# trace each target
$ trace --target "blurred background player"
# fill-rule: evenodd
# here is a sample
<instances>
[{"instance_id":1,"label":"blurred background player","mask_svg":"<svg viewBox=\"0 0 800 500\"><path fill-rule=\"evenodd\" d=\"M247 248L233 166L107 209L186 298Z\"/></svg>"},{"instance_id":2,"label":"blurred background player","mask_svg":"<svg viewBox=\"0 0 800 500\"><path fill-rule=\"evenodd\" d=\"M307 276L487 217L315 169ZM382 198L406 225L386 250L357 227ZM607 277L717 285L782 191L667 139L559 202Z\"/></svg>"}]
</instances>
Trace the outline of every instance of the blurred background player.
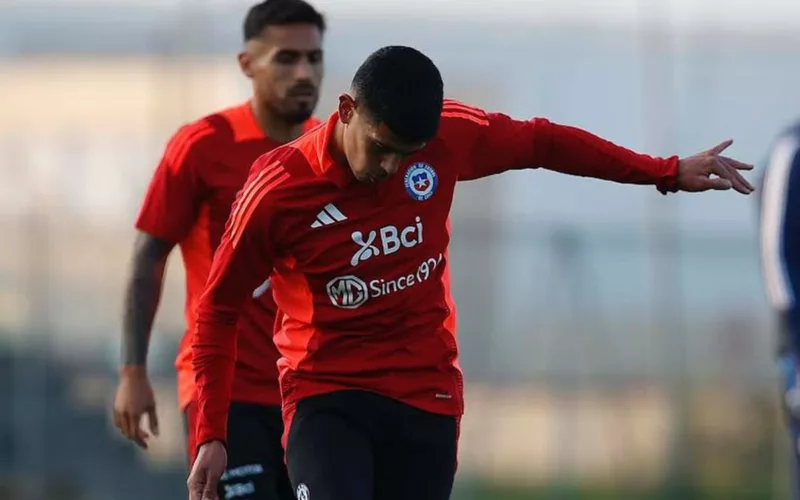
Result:
<instances>
[{"instance_id":1,"label":"blurred background player","mask_svg":"<svg viewBox=\"0 0 800 500\"><path fill-rule=\"evenodd\" d=\"M237 338L236 321L253 288L268 275L273 281L275 298L284 317L274 340L281 352L280 366L284 408L286 455L290 475L299 500L444 500L450 498L455 471L464 389L453 322L454 305L447 281L448 216L457 182L537 166L563 173L626 183L656 185L661 192L727 190L748 194L754 189L737 171L753 167L720 155L732 140L690 157L656 158L627 150L577 128L555 124L545 119L517 120L443 98L443 81L437 66L426 56L411 47L389 46L376 51L358 68L349 92L340 95L338 109L325 124L292 144L260 157L237 200L225 235L214 260L206 292L198 305L193 357L200 408L197 441L201 445L188 482L191 500L213 499L226 462L226 427ZM320 208L343 215L335 220L321 220Z\"/></svg>"},{"instance_id":2,"label":"blurred background player","mask_svg":"<svg viewBox=\"0 0 800 500\"><path fill-rule=\"evenodd\" d=\"M777 317L779 363L782 377L784 401L793 453L793 498L800 499L800 416L800 393L797 364L800 359L800 319L796 297L797 289L800 284L800 122L780 135L769 151L764 175L760 201L760 236L762 269L769 302Z\"/></svg>"},{"instance_id":3,"label":"blurred background player","mask_svg":"<svg viewBox=\"0 0 800 500\"><path fill-rule=\"evenodd\" d=\"M136 224L138 231L124 306L123 335L123 364L114 404L114 423L125 436L146 449L149 433L142 429L142 416L147 413L151 434L159 433L155 402L146 367L149 338L160 295L167 258L175 245L179 245L186 270L186 330L177 359L179 402L186 419L188 454L191 462L195 453L194 423L197 410L191 360L190 334L195 322L193 313L206 281L214 251L220 240L235 196L244 183L254 159L277 146L293 140L316 123L312 116L323 74L322 40L325 29L324 17L304 0L267 0L250 8L243 25L245 47L238 57L241 70L252 82L252 97L248 102L210 115L179 129L169 142L151 182ZM262 293L258 300L250 300L238 324L240 332L233 401L230 407L229 468L220 486L220 495L258 499L293 498L286 476L280 439L282 428L276 367L277 353L271 341L275 310L272 293Z\"/></svg>"}]
</instances>

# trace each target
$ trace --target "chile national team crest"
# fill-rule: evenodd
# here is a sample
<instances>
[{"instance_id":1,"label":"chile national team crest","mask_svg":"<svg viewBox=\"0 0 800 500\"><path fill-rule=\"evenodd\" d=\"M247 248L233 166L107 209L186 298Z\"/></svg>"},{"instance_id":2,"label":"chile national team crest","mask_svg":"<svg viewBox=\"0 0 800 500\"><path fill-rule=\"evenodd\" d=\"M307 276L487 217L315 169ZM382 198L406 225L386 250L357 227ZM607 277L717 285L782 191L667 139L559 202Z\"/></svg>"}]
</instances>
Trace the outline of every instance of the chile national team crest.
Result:
<instances>
[{"instance_id":1,"label":"chile national team crest","mask_svg":"<svg viewBox=\"0 0 800 500\"><path fill-rule=\"evenodd\" d=\"M435 193L438 182L438 178L434 169L429 164L419 162L411 165L406 172L404 179L406 190L412 198L418 201L424 201L428 199Z\"/></svg>"}]
</instances>

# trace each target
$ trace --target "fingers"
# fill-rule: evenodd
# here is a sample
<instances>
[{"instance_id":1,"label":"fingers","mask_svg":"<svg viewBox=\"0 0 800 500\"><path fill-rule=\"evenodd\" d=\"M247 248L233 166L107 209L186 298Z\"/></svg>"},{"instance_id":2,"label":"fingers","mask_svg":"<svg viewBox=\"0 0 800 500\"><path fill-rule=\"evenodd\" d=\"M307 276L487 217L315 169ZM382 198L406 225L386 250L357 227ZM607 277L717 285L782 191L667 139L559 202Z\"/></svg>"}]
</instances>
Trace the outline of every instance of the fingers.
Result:
<instances>
[{"instance_id":1,"label":"fingers","mask_svg":"<svg viewBox=\"0 0 800 500\"><path fill-rule=\"evenodd\" d=\"M203 500L204 489L204 485L201 479L200 481L193 472L189 477L187 481L187 487L189 491L189 500Z\"/></svg>"},{"instance_id":2,"label":"fingers","mask_svg":"<svg viewBox=\"0 0 800 500\"><path fill-rule=\"evenodd\" d=\"M749 194L755 191L755 187L747 179L742 176L736 168L728 166L728 171L733 179L735 183L741 187L741 189L737 188L737 191L741 192L745 194Z\"/></svg>"},{"instance_id":3,"label":"fingers","mask_svg":"<svg viewBox=\"0 0 800 500\"><path fill-rule=\"evenodd\" d=\"M159 436L159 424L156 409L154 405L147 410L149 428L151 432L154 436Z\"/></svg>"},{"instance_id":4,"label":"fingers","mask_svg":"<svg viewBox=\"0 0 800 500\"><path fill-rule=\"evenodd\" d=\"M141 415L136 413L114 411L114 424L126 438L132 441L143 449L147 449L147 440L149 436L140 426Z\"/></svg>"},{"instance_id":5,"label":"fingers","mask_svg":"<svg viewBox=\"0 0 800 500\"><path fill-rule=\"evenodd\" d=\"M133 439L134 433L132 430L131 422L133 417L130 413L126 412L122 412L120 415L120 429L122 433L125 437L129 439Z\"/></svg>"},{"instance_id":6,"label":"fingers","mask_svg":"<svg viewBox=\"0 0 800 500\"><path fill-rule=\"evenodd\" d=\"M713 155L719 155L723 151L733 144L733 139L728 139L707 150L707 153Z\"/></svg>"},{"instance_id":7,"label":"fingers","mask_svg":"<svg viewBox=\"0 0 800 500\"><path fill-rule=\"evenodd\" d=\"M717 175L730 181L735 190L743 194L751 194L755 189L738 171L738 170L730 166L721 158L717 158L716 161L712 167L712 171Z\"/></svg>"},{"instance_id":8,"label":"fingers","mask_svg":"<svg viewBox=\"0 0 800 500\"><path fill-rule=\"evenodd\" d=\"M708 178L707 183L708 189L719 190L729 190L733 186L731 181L724 178L718 177L716 178Z\"/></svg>"},{"instance_id":9,"label":"fingers","mask_svg":"<svg viewBox=\"0 0 800 500\"><path fill-rule=\"evenodd\" d=\"M756 188L737 171L741 170L751 170L755 167L751 164L744 163L729 157L719 156L721 152L728 148L733 143L733 139L729 139L708 150L708 154L715 156L716 163L720 167L711 169L718 175L731 181L732 187L737 191L743 194L751 194Z\"/></svg>"},{"instance_id":10,"label":"fingers","mask_svg":"<svg viewBox=\"0 0 800 500\"><path fill-rule=\"evenodd\" d=\"M123 417L121 413L115 409L114 408L113 415L113 422L115 427L124 435L125 435L125 431L123 421Z\"/></svg>"},{"instance_id":11,"label":"fingers","mask_svg":"<svg viewBox=\"0 0 800 500\"><path fill-rule=\"evenodd\" d=\"M134 415L132 414L127 417L127 422L128 437L136 444L143 449L147 449L148 447L146 440L150 437L140 426L141 418L141 414Z\"/></svg>"},{"instance_id":12,"label":"fingers","mask_svg":"<svg viewBox=\"0 0 800 500\"><path fill-rule=\"evenodd\" d=\"M114 411L114 425L126 439L133 441L138 445L144 448L147 448L144 438L140 438L137 425L138 419L134 416L125 412Z\"/></svg>"},{"instance_id":13,"label":"fingers","mask_svg":"<svg viewBox=\"0 0 800 500\"><path fill-rule=\"evenodd\" d=\"M218 500L217 489L217 482L211 479L208 471L204 468L194 468L191 473L187 481L187 487L189 491L189 500Z\"/></svg>"},{"instance_id":14,"label":"fingers","mask_svg":"<svg viewBox=\"0 0 800 500\"><path fill-rule=\"evenodd\" d=\"M218 500L217 490L217 486L216 481L212 481L207 477L203 490L202 500Z\"/></svg>"},{"instance_id":15,"label":"fingers","mask_svg":"<svg viewBox=\"0 0 800 500\"><path fill-rule=\"evenodd\" d=\"M150 437L148 433L141 429L139 429L136 433L133 439L134 443L141 448L145 450L149 449L147 441Z\"/></svg>"},{"instance_id":16,"label":"fingers","mask_svg":"<svg viewBox=\"0 0 800 500\"><path fill-rule=\"evenodd\" d=\"M718 159L723 161L729 166L738 170L751 170L755 167L751 164L745 163L729 157L723 156L719 156Z\"/></svg>"},{"instance_id":17,"label":"fingers","mask_svg":"<svg viewBox=\"0 0 800 500\"><path fill-rule=\"evenodd\" d=\"M702 191L711 189L720 190L735 189L738 193L749 194L755 191L755 187L741 175L740 171L752 170L754 166L728 157L720 156L721 152L728 148L734 142L731 138L720 143L703 153L681 160L679 168L682 173L682 190L689 191Z\"/></svg>"}]
</instances>

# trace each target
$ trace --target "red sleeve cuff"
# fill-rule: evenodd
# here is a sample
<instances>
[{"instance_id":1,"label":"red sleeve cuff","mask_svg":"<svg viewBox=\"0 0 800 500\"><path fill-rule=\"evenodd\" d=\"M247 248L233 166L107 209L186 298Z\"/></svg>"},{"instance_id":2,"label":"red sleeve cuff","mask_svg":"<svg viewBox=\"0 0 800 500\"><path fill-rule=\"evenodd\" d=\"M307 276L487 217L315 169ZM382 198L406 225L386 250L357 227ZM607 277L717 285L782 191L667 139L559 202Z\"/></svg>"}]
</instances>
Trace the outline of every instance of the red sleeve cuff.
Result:
<instances>
[{"instance_id":1,"label":"red sleeve cuff","mask_svg":"<svg viewBox=\"0 0 800 500\"><path fill-rule=\"evenodd\" d=\"M225 428L228 425L222 423L216 424L209 421L209 419L205 418L201 415L198 415L198 420L196 429L194 430L195 434L195 440L198 449L204 444L214 441L218 441L227 444L227 433Z\"/></svg>"},{"instance_id":2,"label":"red sleeve cuff","mask_svg":"<svg viewBox=\"0 0 800 500\"><path fill-rule=\"evenodd\" d=\"M662 178L656 184L658 190L663 194L673 193L679 191L678 180L678 176L679 156L672 156L664 160L667 165L667 168Z\"/></svg>"},{"instance_id":3,"label":"red sleeve cuff","mask_svg":"<svg viewBox=\"0 0 800 500\"><path fill-rule=\"evenodd\" d=\"M216 437L212 437L209 433L208 437L202 438L199 432L197 438L198 437L197 444L195 452L198 452L201 447L206 444L212 442L216 441L221 443L227 449L227 443L224 438Z\"/></svg>"}]
</instances>

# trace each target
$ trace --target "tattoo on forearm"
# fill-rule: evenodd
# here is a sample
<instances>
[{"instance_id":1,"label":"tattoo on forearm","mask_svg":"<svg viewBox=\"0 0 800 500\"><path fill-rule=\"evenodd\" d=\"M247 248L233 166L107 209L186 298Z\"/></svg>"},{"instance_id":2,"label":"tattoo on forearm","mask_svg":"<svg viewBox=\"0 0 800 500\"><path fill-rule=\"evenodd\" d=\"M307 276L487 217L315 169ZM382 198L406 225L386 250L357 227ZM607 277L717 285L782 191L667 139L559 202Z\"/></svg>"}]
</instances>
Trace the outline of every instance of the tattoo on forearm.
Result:
<instances>
[{"instance_id":1,"label":"tattoo on forearm","mask_svg":"<svg viewBox=\"0 0 800 500\"><path fill-rule=\"evenodd\" d=\"M160 299L164 273L168 256L173 245L172 244L145 234L140 234L137 239L131 270L125 297L123 324L122 360L124 365L141 365L146 364L150 335Z\"/></svg>"}]
</instances>

